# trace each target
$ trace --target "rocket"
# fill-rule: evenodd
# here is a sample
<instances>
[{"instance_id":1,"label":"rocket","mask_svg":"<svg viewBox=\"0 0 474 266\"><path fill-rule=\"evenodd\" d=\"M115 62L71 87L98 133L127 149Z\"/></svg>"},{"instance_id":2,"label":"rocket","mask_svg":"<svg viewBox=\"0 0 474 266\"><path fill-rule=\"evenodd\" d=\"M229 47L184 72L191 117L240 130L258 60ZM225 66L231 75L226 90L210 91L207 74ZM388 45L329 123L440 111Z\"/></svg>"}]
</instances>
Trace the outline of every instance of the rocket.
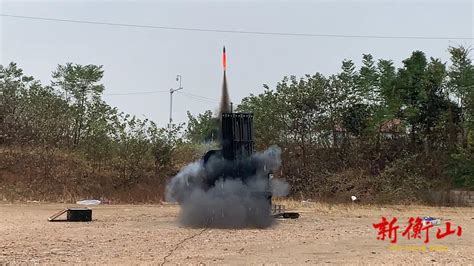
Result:
<instances>
[{"instance_id":1,"label":"rocket","mask_svg":"<svg viewBox=\"0 0 474 266\"><path fill-rule=\"evenodd\" d=\"M222 58L223 70L223 77L222 92L220 108L220 114L225 113L230 113L231 111L230 101L229 96L227 84L226 71L227 67L226 50L224 45L223 50Z\"/></svg>"},{"instance_id":2,"label":"rocket","mask_svg":"<svg viewBox=\"0 0 474 266\"><path fill-rule=\"evenodd\" d=\"M225 72L227 67L226 52L225 46L224 45L223 50L222 58L223 68L224 72Z\"/></svg>"}]
</instances>

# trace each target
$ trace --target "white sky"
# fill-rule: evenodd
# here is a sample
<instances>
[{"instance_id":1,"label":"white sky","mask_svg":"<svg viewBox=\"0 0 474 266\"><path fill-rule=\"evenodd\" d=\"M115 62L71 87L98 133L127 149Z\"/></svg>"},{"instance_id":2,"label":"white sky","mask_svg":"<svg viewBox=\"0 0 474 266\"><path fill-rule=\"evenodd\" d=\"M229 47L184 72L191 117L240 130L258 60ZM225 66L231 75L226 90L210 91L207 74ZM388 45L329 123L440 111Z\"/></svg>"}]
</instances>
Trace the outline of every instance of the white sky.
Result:
<instances>
[{"instance_id":1,"label":"white sky","mask_svg":"<svg viewBox=\"0 0 474 266\"><path fill-rule=\"evenodd\" d=\"M343 59L352 59L359 65L363 53L371 53L375 58L393 59L397 65L414 50L422 50L430 56L448 60L447 46L457 44L472 45L474 40L425 40L342 38L253 35L180 31L79 24L0 17L0 64L7 64L11 61L17 62L26 74L33 76L48 85L55 66L68 62L103 65L105 72L103 82L106 88L105 94L165 90L177 85L175 80L177 73L183 77L184 92L218 100L222 81L221 52L223 44L227 47L228 61L228 77L231 100L236 103L251 93L257 94L263 91L262 84L274 85L286 75L299 75L319 73L330 74L337 72ZM386 0L358 1L137 1L12 1L0 0L0 13L3 14L161 26L234 30L302 33L360 35L407 36L474 37L474 9L472 0L444 1L390 1ZM161 126L166 126L169 114L169 92L155 94L116 96L103 96L107 102L125 112L154 120ZM174 94L173 118L175 122L185 122L187 109L196 114L207 109L215 110L218 106L216 102L195 98L182 94Z\"/></svg>"}]
</instances>

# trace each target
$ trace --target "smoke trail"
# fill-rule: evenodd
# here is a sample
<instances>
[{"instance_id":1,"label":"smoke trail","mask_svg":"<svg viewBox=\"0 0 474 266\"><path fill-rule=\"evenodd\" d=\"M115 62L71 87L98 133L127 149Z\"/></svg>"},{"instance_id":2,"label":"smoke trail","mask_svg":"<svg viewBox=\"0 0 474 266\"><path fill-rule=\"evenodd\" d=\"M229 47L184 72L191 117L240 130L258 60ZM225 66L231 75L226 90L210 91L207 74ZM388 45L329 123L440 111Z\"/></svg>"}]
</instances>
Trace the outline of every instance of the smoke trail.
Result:
<instances>
[{"instance_id":1,"label":"smoke trail","mask_svg":"<svg viewBox=\"0 0 474 266\"><path fill-rule=\"evenodd\" d=\"M281 162L280 158L281 150L277 147L271 147L267 151L253 155L250 159L232 162L217 158L212 159L205 165L200 162L194 162L185 167L175 176L169 182L166 189L166 201L176 201L180 204L181 210L179 220L182 225L192 227L241 228L249 227L264 228L272 225L274 221L270 214L271 206L269 200L273 190L279 197L288 192L288 186L285 181L273 179L270 185L266 171L274 171L280 167ZM234 169L236 168L255 173L256 172L248 169L259 169L254 175L236 179L222 177L212 180L216 173L225 173L227 169Z\"/></svg>"},{"instance_id":2,"label":"smoke trail","mask_svg":"<svg viewBox=\"0 0 474 266\"><path fill-rule=\"evenodd\" d=\"M221 96L220 111L219 116L220 118L222 113L227 113L231 112L230 108L231 109L229 96L227 82L226 74L227 64L226 50L224 45L223 50L222 58L223 68L224 72L223 73L222 95Z\"/></svg>"},{"instance_id":3,"label":"smoke trail","mask_svg":"<svg viewBox=\"0 0 474 266\"><path fill-rule=\"evenodd\" d=\"M219 117L221 117L220 115L223 113L227 113L231 112L229 95L228 90L226 74L226 71L224 71L222 89L222 93L220 106L220 110Z\"/></svg>"}]
</instances>

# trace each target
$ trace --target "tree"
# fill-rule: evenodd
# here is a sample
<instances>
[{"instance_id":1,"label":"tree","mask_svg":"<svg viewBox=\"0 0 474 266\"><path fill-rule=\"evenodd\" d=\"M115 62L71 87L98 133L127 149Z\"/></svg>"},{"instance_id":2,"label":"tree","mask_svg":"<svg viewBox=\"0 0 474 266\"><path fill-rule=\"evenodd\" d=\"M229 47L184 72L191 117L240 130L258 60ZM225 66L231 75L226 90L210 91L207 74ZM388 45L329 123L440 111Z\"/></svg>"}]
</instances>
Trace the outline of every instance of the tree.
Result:
<instances>
[{"instance_id":1,"label":"tree","mask_svg":"<svg viewBox=\"0 0 474 266\"><path fill-rule=\"evenodd\" d=\"M378 61L377 66L378 83L377 86L379 88L381 99L375 115L377 125L389 119L393 118L397 115L400 110L401 106L401 101L397 94L396 87L396 80L397 76L393 62L389 60L384 60L382 59Z\"/></svg>"},{"instance_id":2,"label":"tree","mask_svg":"<svg viewBox=\"0 0 474 266\"><path fill-rule=\"evenodd\" d=\"M213 142L219 139L219 119L213 115L212 110L207 110L202 114L198 114L195 118L189 111L187 112L188 120L187 128L185 132L186 138L192 142L197 143L209 142Z\"/></svg>"},{"instance_id":3,"label":"tree","mask_svg":"<svg viewBox=\"0 0 474 266\"><path fill-rule=\"evenodd\" d=\"M450 108L451 110L450 101L444 93L445 80L447 74L445 64L438 59L431 58L429 63L426 69L424 85L426 98L422 101L421 114L421 121L423 129L423 134L425 142L425 152L429 153L433 147L436 135L443 132L435 132L444 127L448 121L442 121L442 116L447 113Z\"/></svg>"},{"instance_id":4,"label":"tree","mask_svg":"<svg viewBox=\"0 0 474 266\"><path fill-rule=\"evenodd\" d=\"M421 113L420 109L423 101L425 101L427 97L423 82L425 79L425 71L427 64L427 60L425 54L420 51L414 51L410 58L403 60L403 68L399 69L398 71L396 83L396 95L399 99L401 104L400 108L402 118L406 120L410 126L411 149L416 150L415 146L419 138L418 132L420 131Z\"/></svg>"},{"instance_id":5,"label":"tree","mask_svg":"<svg viewBox=\"0 0 474 266\"><path fill-rule=\"evenodd\" d=\"M343 127L355 136L360 137L367 129L369 125L369 121L371 114L369 106L365 104L356 104L351 106L344 111L342 119L343 119Z\"/></svg>"},{"instance_id":6,"label":"tree","mask_svg":"<svg viewBox=\"0 0 474 266\"><path fill-rule=\"evenodd\" d=\"M360 96L366 105L371 106L376 106L380 104L381 100L381 90L379 84L379 74L377 71L377 67L375 63L371 54L364 54L362 62L363 64L359 72L357 79L357 85L359 88Z\"/></svg>"},{"instance_id":7,"label":"tree","mask_svg":"<svg viewBox=\"0 0 474 266\"><path fill-rule=\"evenodd\" d=\"M239 112L249 112L254 114L254 136L257 146L262 148L267 147L273 144L279 144L283 142L286 137L285 133L286 125L284 119L284 109L281 109L282 106L279 99L280 95L272 90L266 85L264 85L264 92L258 95L251 95L242 99L241 104L237 106L236 111Z\"/></svg>"},{"instance_id":8,"label":"tree","mask_svg":"<svg viewBox=\"0 0 474 266\"><path fill-rule=\"evenodd\" d=\"M458 99L461 110L461 124L463 125L461 143L463 147L467 147L467 137L469 133L469 129L465 130L468 126L472 131L474 128L474 66L470 57L471 49L462 46L454 47L450 46L448 50L450 52L452 64L449 69L449 92Z\"/></svg>"},{"instance_id":9,"label":"tree","mask_svg":"<svg viewBox=\"0 0 474 266\"><path fill-rule=\"evenodd\" d=\"M0 66L0 84L1 88L0 103L0 119L1 123L0 132L0 141L9 144L38 144L54 146L60 145L61 130L64 129L64 110L67 106L55 93L53 89L49 87L45 87L31 77L24 75L22 69L18 68L15 63L11 63L6 67Z\"/></svg>"},{"instance_id":10,"label":"tree","mask_svg":"<svg viewBox=\"0 0 474 266\"><path fill-rule=\"evenodd\" d=\"M52 85L63 90L66 102L71 103L73 108L71 115L74 121L72 129L73 140L72 141L74 146L77 146L82 139L84 131L88 130L84 127L88 122L86 121L87 117L92 115L89 112L94 109L92 107L96 102L100 101L100 96L104 89L103 85L97 83L102 79L103 75L102 66L90 65L83 66L78 64L67 63L64 65L58 65L57 69L53 73L53 80Z\"/></svg>"},{"instance_id":11,"label":"tree","mask_svg":"<svg viewBox=\"0 0 474 266\"><path fill-rule=\"evenodd\" d=\"M344 82L335 75L331 75L329 78L329 85L324 95L325 99L323 107L327 115L329 124L331 129L332 141L333 146L337 147L339 142L338 137L339 133L344 130L342 127L342 121L343 113L345 109L353 104L357 103L356 97L351 98L350 87L347 87L347 83Z\"/></svg>"}]
</instances>

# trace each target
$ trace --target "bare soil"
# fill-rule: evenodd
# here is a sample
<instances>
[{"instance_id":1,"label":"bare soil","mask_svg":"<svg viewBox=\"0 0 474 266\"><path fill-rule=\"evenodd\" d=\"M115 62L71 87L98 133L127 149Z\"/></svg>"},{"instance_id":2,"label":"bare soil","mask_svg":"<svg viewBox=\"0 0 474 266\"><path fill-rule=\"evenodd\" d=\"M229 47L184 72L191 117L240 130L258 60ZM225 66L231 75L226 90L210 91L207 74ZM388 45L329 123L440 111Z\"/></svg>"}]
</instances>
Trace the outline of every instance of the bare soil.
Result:
<instances>
[{"instance_id":1,"label":"bare soil","mask_svg":"<svg viewBox=\"0 0 474 266\"><path fill-rule=\"evenodd\" d=\"M32 203L14 204L0 203L0 263L63 264L77 263L86 264L248 264L269 264L378 263L424 263L437 263L468 264L474 261L473 243L474 237L474 208L459 208L412 206L358 206L287 202L287 206L302 213L299 219L280 220L272 227L265 229L230 230L226 229L193 229L181 227L177 222L180 206L168 205L107 205L93 206L93 222L48 222L46 218L61 209L75 205ZM431 228L430 243L424 244L422 239L407 240L401 234L411 216L433 216L442 218L442 225ZM381 216L398 218L398 244L390 244L389 240L377 240L377 233L372 224L381 222ZM441 239L436 238L435 234L438 227L444 231L446 220L456 226L462 226L463 231L460 237L454 234ZM418 250L425 247L426 251Z\"/></svg>"}]
</instances>

